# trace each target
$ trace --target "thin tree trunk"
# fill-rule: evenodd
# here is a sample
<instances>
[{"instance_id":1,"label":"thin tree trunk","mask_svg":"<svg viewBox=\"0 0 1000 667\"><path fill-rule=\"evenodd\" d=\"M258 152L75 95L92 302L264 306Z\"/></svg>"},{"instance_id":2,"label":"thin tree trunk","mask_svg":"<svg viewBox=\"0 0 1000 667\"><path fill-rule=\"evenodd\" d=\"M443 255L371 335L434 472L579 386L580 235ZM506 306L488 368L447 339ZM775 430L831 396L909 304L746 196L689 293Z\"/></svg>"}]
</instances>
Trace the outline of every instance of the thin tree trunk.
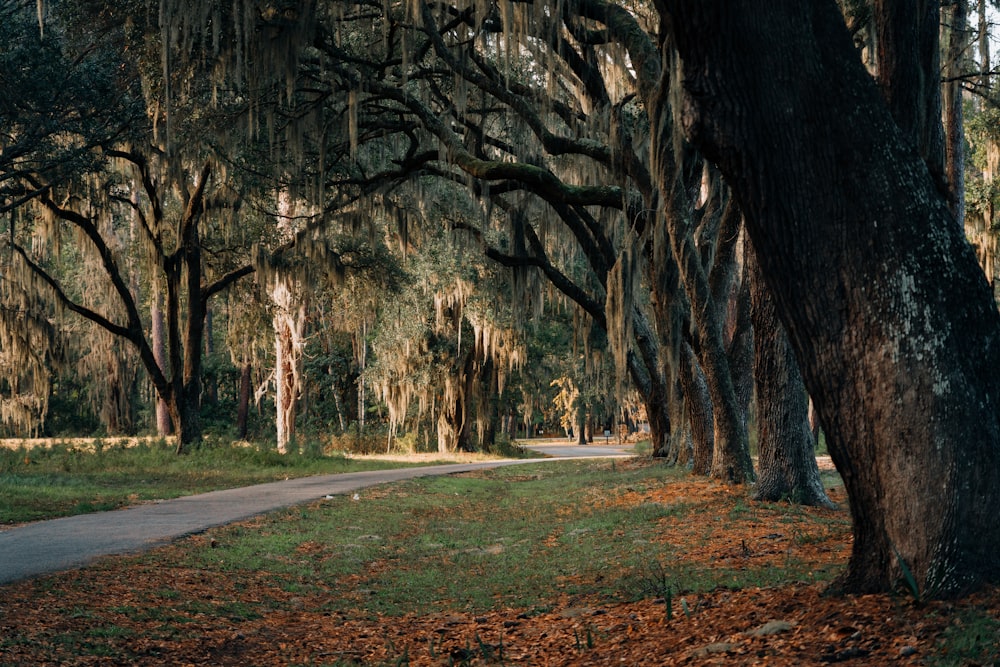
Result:
<instances>
[{"instance_id":1,"label":"thin tree trunk","mask_svg":"<svg viewBox=\"0 0 1000 667\"><path fill-rule=\"evenodd\" d=\"M248 420L251 389L251 375L252 369L250 364L247 363L242 366L240 377L240 381L238 395L238 404L236 426L238 439L245 440L248 432Z\"/></svg>"},{"instance_id":2,"label":"thin tree trunk","mask_svg":"<svg viewBox=\"0 0 1000 667\"><path fill-rule=\"evenodd\" d=\"M357 342L357 361L359 365L359 373L357 381L357 429L359 437L363 432L365 426L366 412L366 399L365 373L367 362L367 323L362 323L360 331L356 334Z\"/></svg>"},{"instance_id":3,"label":"thin tree trunk","mask_svg":"<svg viewBox=\"0 0 1000 667\"><path fill-rule=\"evenodd\" d=\"M331 393L333 398L338 419L339 427L339 433L345 433L345 422L340 400L338 388L335 383L332 387Z\"/></svg>"},{"instance_id":4,"label":"thin tree trunk","mask_svg":"<svg viewBox=\"0 0 1000 667\"><path fill-rule=\"evenodd\" d=\"M953 0L950 7L949 16L941 28L947 55L944 71L943 99L945 146L945 174L947 178L950 208L959 226L964 228L965 210L965 182L964 175L965 167L963 105L961 76L965 74L967 58L966 53L969 43L967 8L967 0Z\"/></svg>"},{"instance_id":5,"label":"thin tree trunk","mask_svg":"<svg viewBox=\"0 0 1000 667\"><path fill-rule=\"evenodd\" d=\"M153 280L151 307L151 344L156 363L162 371L167 369L167 360L163 313L163 296L157 280ZM157 433L160 437L165 437L173 433L173 427L167 402L157 393L155 400L155 413Z\"/></svg>"},{"instance_id":6,"label":"thin tree trunk","mask_svg":"<svg viewBox=\"0 0 1000 667\"><path fill-rule=\"evenodd\" d=\"M989 31L990 27L988 11L988 4L989 0L979 0L978 5L978 45L980 69L981 73L978 83L983 91L989 90L990 86L991 55ZM981 99L980 104L985 103Z\"/></svg>"},{"instance_id":7,"label":"thin tree trunk","mask_svg":"<svg viewBox=\"0 0 1000 667\"><path fill-rule=\"evenodd\" d=\"M460 416L457 445L460 451L471 452L476 450L472 436L472 424L471 405L476 379L477 367L475 360L474 346L469 346L462 372L460 383L462 389L459 405L455 408L460 411Z\"/></svg>"},{"instance_id":8,"label":"thin tree trunk","mask_svg":"<svg viewBox=\"0 0 1000 667\"><path fill-rule=\"evenodd\" d=\"M205 314L204 347L205 357L210 359L214 352L214 334L213 327L214 321L212 309L206 303ZM206 403L215 406L218 402L218 379L214 371L206 376L203 395Z\"/></svg>"},{"instance_id":9,"label":"thin tree trunk","mask_svg":"<svg viewBox=\"0 0 1000 667\"><path fill-rule=\"evenodd\" d=\"M292 334L287 323L280 316L275 319L274 333L275 339L275 397L277 450L281 453L287 453L290 444L294 437L295 428L296 388Z\"/></svg>"}]
</instances>

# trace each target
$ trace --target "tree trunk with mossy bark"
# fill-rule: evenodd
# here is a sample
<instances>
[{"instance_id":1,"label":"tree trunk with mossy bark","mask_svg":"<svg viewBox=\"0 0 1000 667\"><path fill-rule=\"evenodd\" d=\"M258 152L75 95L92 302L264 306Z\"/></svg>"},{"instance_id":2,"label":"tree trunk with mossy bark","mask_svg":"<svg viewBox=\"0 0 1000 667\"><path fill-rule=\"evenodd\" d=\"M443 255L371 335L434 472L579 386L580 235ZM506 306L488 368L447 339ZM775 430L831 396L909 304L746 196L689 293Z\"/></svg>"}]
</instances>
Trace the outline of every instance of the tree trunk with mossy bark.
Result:
<instances>
[{"instance_id":1,"label":"tree trunk with mossy bark","mask_svg":"<svg viewBox=\"0 0 1000 667\"><path fill-rule=\"evenodd\" d=\"M854 527L852 554L839 586L851 592L887 591L908 577L922 596L952 597L1000 576L1000 526L993 515L1000 500L1000 338L1000 317L981 270L926 162L896 124L876 86L861 64L836 3L831 0L783 0L770 4L765 18L757 3L729 0L680 0L657 2L683 60L682 120L687 138L719 166L740 203L766 281L820 415L829 450L848 491Z\"/></svg>"},{"instance_id":2,"label":"tree trunk with mossy bark","mask_svg":"<svg viewBox=\"0 0 1000 667\"><path fill-rule=\"evenodd\" d=\"M758 478L753 494L753 499L772 501L787 499L800 504L827 507L834 506L824 490L815 456L815 444L809 421L809 399L788 338L776 314L773 302L764 283L751 245L745 247L746 275L749 285L754 336L753 373L756 387L757 403L756 421L757 425Z\"/></svg>"}]
</instances>

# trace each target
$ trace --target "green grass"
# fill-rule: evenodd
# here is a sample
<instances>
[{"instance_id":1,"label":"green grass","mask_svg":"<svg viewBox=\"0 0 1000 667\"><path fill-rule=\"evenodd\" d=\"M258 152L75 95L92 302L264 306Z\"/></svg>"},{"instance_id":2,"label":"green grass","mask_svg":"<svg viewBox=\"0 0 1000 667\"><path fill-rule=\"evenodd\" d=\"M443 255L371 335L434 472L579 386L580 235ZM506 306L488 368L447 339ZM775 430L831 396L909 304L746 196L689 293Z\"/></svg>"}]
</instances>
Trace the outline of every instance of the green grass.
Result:
<instances>
[{"instance_id":1,"label":"green grass","mask_svg":"<svg viewBox=\"0 0 1000 667\"><path fill-rule=\"evenodd\" d=\"M279 512L252 526L233 526L212 531L219 548L182 548L179 553L156 552L143 557L150 566L181 566L211 575L249 577L266 570L269 580L286 591L322 594L331 613L395 616L416 609L435 611L454 609L476 613L504 605L542 609L561 596L600 596L610 600L637 599L647 595L650 568L669 562L669 577L678 591L702 592L721 587L738 588L799 580L808 581L832 577L835 572L811 572L792 557L782 567L697 570L673 559L672 547L662 541L658 520L670 516L704 522L704 506L680 501L674 505L649 503L629 509L602 508L595 498L608 498L651 484L686 476L684 472L657 464L613 472L610 460L529 464L463 476L421 479L361 492L358 501L342 495L315 505Z\"/></svg>"},{"instance_id":2,"label":"green grass","mask_svg":"<svg viewBox=\"0 0 1000 667\"><path fill-rule=\"evenodd\" d=\"M937 653L929 663L937 667L963 667L967 665L995 664L1000 655L1000 622L986 610L967 609L956 615L939 641L937 648Z\"/></svg>"},{"instance_id":3,"label":"green grass","mask_svg":"<svg viewBox=\"0 0 1000 667\"><path fill-rule=\"evenodd\" d=\"M0 638L0 648L38 645L38 655L80 657L126 663L138 657L126 619L148 622L141 636L154 640L191 640L205 633L206 623L223 624L235 634L276 610L308 609L347 619L385 620L411 612L477 614L509 607L531 615L562 606L661 598L665 618L687 616L692 595L724 588L741 589L830 580L839 573L839 565L814 567L797 558L798 547L846 530L849 512L817 513L786 503L753 503L738 495L721 512L719 504L681 496L625 506L613 500L688 478L686 472L652 462L636 466L605 459L534 463L465 474L415 480L362 490L356 501L348 494L276 512L252 521L221 528L142 555L93 566L94 574L73 584L99 596L106 590L100 582L152 581L144 594L103 609L74 604L61 613L85 626L39 638L19 631ZM790 539L785 557L768 563L745 559L732 565L686 561L663 522L678 520L684 525L705 526L719 520L734 524L777 519ZM929 665L987 664L1000 653L1000 627L993 610L960 610L927 657ZM165 572L203 582L219 582L204 594L167 587L153 574ZM606 639L586 624L579 629L578 652ZM58 597L62 594L41 578L33 585ZM827 473L823 481L828 488L839 482ZM472 646L473 653L491 651L495 648ZM783 519L802 519L793 525Z\"/></svg>"},{"instance_id":4,"label":"green grass","mask_svg":"<svg viewBox=\"0 0 1000 667\"><path fill-rule=\"evenodd\" d=\"M47 448L0 450L0 524L10 524L113 509L148 500L169 498L308 475L403 467L406 463L347 458L341 455L323 455L312 452L280 454L272 449L224 444L202 445L183 455L176 455L171 444L153 441L126 448L122 446L97 446L94 451L85 451L63 444Z\"/></svg>"}]
</instances>

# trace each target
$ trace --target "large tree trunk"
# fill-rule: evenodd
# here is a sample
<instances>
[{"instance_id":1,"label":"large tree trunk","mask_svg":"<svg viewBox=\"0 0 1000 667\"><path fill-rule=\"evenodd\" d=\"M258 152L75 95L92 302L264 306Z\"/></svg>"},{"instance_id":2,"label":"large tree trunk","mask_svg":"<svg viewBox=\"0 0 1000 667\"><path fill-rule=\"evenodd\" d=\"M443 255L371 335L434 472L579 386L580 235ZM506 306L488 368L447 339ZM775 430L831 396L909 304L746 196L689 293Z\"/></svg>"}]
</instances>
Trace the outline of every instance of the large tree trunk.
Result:
<instances>
[{"instance_id":1,"label":"large tree trunk","mask_svg":"<svg viewBox=\"0 0 1000 667\"><path fill-rule=\"evenodd\" d=\"M642 397L650 429L650 438L651 450L654 456L662 456L666 454L673 425L669 415L669 393L665 375L662 371L660 361L660 347L647 318L637 313L633 320L633 336L639 355L630 354L628 360L629 374L633 384Z\"/></svg>"},{"instance_id":2,"label":"large tree trunk","mask_svg":"<svg viewBox=\"0 0 1000 667\"><path fill-rule=\"evenodd\" d=\"M815 456L815 444L809 422L809 400L791 346L775 311L773 302L765 286L752 248L747 243L745 256L750 293L754 336L753 375L756 383L757 415L758 478L753 497L758 500L776 501L786 499L806 505L834 507L823 487Z\"/></svg>"},{"instance_id":3,"label":"large tree trunk","mask_svg":"<svg viewBox=\"0 0 1000 667\"><path fill-rule=\"evenodd\" d=\"M689 343L683 340L680 344L681 352L679 378L684 394L692 443L692 472L697 475L706 475L710 473L714 448L714 434L712 426L714 422L712 403L707 384L697 359Z\"/></svg>"},{"instance_id":4,"label":"large tree trunk","mask_svg":"<svg viewBox=\"0 0 1000 667\"><path fill-rule=\"evenodd\" d=\"M875 85L861 65L834 0L781 0L769 4L765 21L757 3L733 0L674 0L657 5L669 17L684 66L683 124L690 140L719 165L740 202L766 280L820 414L830 452L844 480L854 521L852 556L841 583L849 591L890 590L908 571L923 595L949 596L1000 576L1000 525L994 517L1000 498L1000 373L1000 317L981 271L923 158L894 122Z\"/></svg>"},{"instance_id":5,"label":"large tree trunk","mask_svg":"<svg viewBox=\"0 0 1000 667\"><path fill-rule=\"evenodd\" d=\"M167 403L171 421L176 429L177 440L176 449L178 454L184 453L189 445L197 443L201 438L200 412L198 404L201 349L201 340L197 339L193 350L187 348L184 343L193 339L200 332L192 328L198 325L190 319L197 308L197 300L189 299L187 312L189 317L183 340L181 334L181 264L176 260L171 262L166 274L167 288L166 311L168 341L169 393L160 395Z\"/></svg>"},{"instance_id":6,"label":"large tree trunk","mask_svg":"<svg viewBox=\"0 0 1000 667\"><path fill-rule=\"evenodd\" d=\"M746 269L746 262L745 257L743 274L730 316L732 324L732 337L728 345L727 352L738 408L743 420L744 428L749 428L750 408L754 392L754 374L753 363L755 344L755 329L752 323L751 308L750 282Z\"/></svg>"},{"instance_id":7,"label":"large tree trunk","mask_svg":"<svg viewBox=\"0 0 1000 667\"><path fill-rule=\"evenodd\" d=\"M654 457L661 457L669 454L672 431L672 427L678 427L680 423L672 420L670 414L670 398L664 394L664 383L660 381L654 384L649 395L643 398L650 432L650 438L651 452Z\"/></svg>"}]
</instances>

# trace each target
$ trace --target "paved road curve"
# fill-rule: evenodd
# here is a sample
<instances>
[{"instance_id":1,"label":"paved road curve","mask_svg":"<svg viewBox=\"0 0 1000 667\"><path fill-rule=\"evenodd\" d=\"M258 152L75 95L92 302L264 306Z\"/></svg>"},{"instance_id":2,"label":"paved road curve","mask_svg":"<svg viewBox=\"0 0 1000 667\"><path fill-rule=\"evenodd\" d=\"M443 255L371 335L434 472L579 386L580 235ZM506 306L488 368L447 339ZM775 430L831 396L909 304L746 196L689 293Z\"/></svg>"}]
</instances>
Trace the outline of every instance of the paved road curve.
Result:
<instances>
[{"instance_id":1,"label":"paved road curve","mask_svg":"<svg viewBox=\"0 0 1000 667\"><path fill-rule=\"evenodd\" d=\"M325 496L343 494L374 485L426 476L439 475L527 463L538 463L540 459L518 459L314 476L195 495L142 505L122 510L81 515L33 523L0 532L0 585L44 574L81 566L100 556L139 552L167 543L180 537L277 509L315 500ZM629 455L622 448L578 447L545 444L531 447L555 457Z\"/></svg>"}]
</instances>

